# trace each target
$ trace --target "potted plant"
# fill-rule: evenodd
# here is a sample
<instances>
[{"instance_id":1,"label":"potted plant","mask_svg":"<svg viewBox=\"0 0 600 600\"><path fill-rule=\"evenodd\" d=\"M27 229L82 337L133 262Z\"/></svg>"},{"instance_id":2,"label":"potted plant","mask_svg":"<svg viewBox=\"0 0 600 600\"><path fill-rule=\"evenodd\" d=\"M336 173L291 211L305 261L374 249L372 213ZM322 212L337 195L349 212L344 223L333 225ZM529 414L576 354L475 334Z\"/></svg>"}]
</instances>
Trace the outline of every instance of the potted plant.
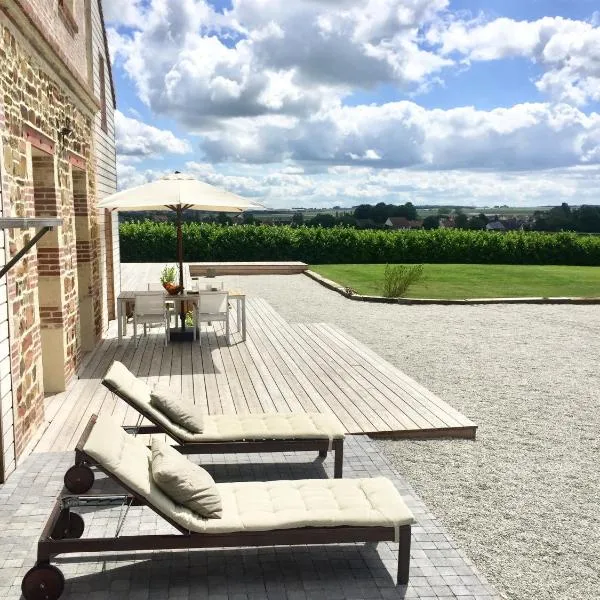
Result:
<instances>
[{"instance_id":1,"label":"potted plant","mask_svg":"<svg viewBox=\"0 0 600 600\"><path fill-rule=\"evenodd\" d=\"M171 295L177 295L182 291L180 286L176 284L177 270L175 266L169 266L165 265L161 272L160 279L161 283L167 292Z\"/></svg>"}]
</instances>

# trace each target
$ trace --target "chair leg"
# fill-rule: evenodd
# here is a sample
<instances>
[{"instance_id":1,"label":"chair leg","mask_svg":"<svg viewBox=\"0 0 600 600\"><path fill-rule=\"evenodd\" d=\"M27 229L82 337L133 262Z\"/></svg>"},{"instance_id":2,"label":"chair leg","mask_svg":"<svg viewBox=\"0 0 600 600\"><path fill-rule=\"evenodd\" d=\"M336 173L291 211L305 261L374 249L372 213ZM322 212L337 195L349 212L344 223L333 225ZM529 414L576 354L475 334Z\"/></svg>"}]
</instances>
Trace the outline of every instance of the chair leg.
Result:
<instances>
[{"instance_id":1,"label":"chair leg","mask_svg":"<svg viewBox=\"0 0 600 600\"><path fill-rule=\"evenodd\" d=\"M409 581L410 557L411 535L411 525L404 525L399 528L399 539L398 564L397 585L407 585Z\"/></svg>"},{"instance_id":2,"label":"chair leg","mask_svg":"<svg viewBox=\"0 0 600 600\"><path fill-rule=\"evenodd\" d=\"M144 323L144 336L147 336L147 325L148 324Z\"/></svg>"},{"instance_id":3,"label":"chair leg","mask_svg":"<svg viewBox=\"0 0 600 600\"><path fill-rule=\"evenodd\" d=\"M343 443L344 443L343 439L338 442L334 444L334 478L342 478L343 470Z\"/></svg>"},{"instance_id":4,"label":"chair leg","mask_svg":"<svg viewBox=\"0 0 600 600\"><path fill-rule=\"evenodd\" d=\"M228 313L227 311L227 316L225 321L226 335L226 339L227 345L230 345L230 335L229 318Z\"/></svg>"},{"instance_id":5,"label":"chair leg","mask_svg":"<svg viewBox=\"0 0 600 600\"><path fill-rule=\"evenodd\" d=\"M137 346L138 341L137 338L137 319L135 314L134 312L133 321L133 338Z\"/></svg>"}]
</instances>

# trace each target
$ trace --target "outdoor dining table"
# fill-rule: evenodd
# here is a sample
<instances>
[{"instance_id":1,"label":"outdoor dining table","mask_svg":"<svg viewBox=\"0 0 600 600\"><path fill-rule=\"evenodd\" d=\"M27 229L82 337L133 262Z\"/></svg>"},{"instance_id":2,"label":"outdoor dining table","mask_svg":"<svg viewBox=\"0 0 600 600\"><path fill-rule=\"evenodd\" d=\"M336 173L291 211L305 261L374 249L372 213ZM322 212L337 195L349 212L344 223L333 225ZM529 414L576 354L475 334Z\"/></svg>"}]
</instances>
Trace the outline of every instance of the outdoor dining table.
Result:
<instances>
[{"instance_id":1,"label":"outdoor dining table","mask_svg":"<svg viewBox=\"0 0 600 600\"><path fill-rule=\"evenodd\" d=\"M127 335L127 318L126 303L134 305L136 294L142 294L147 292L139 290L122 290L117 297L117 311L118 341L121 342L124 335ZM242 340L246 341L246 295L242 291L236 290L232 290L228 292L229 300L236 300L237 308L237 324L239 332L241 324L241 332ZM178 303L187 301L197 303L198 298L202 291L198 292L186 292L182 294L174 295L165 294L165 303L170 302L174 302Z\"/></svg>"}]
</instances>

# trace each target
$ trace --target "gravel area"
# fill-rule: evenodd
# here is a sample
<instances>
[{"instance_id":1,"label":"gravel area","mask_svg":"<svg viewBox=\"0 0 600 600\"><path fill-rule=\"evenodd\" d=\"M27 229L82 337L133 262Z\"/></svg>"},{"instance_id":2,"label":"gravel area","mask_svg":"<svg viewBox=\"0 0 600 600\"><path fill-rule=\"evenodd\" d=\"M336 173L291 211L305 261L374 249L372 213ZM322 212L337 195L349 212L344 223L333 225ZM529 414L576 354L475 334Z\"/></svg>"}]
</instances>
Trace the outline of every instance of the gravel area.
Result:
<instances>
[{"instance_id":1,"label":"gravel area","mask_svg":"<svg viewBox=\"0 0 600 600\"><path fill-rule=\"evenodd\" d=\"M342 328L479 424L477 440L407 441L400 440L380 441L380 448L411 483L431 511L439 517L464 550L504 597L522 600L588 600L600 597L600 374L597 363L600 352L600 306L547 305L443 306L394 306L350 301L303 276L229 277L249 293L264 297L290 322L330 322Z\"/></svg>"}]
</instances>

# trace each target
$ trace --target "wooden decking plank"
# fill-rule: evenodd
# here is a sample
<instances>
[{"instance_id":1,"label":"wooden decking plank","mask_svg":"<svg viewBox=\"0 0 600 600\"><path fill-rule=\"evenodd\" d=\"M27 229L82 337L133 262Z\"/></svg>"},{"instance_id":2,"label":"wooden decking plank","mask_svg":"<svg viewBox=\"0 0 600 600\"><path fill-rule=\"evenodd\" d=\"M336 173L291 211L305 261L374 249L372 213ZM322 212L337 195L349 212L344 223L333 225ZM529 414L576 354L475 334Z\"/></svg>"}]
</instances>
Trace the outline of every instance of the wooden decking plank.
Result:
<instances>
[{"instance_id":1,"label":"wooden decking plank","mask_svg":"<svg viewBox=\"0 0 600 600\"><path fill-rule=\"evenodd\" d=\"M366 364L371 365L372 369L387 378L387 384L398 393L409 393L427 410L437 410L439 415L446 423L447 427L464 427L475 426L472 422L441 399L395 367L380 357L372 350L354 340L342 331L327 324L321 324L334 337L340 338L351 345L356 345L357 351L365 360ZM402 385L397 384L397 380L401 381ZM360 367L365 368L364 362Z\"/></svg>"},{"instance_id":2,"label":"wooden decking plank","mask_svg":"<svg viewBox=\"0 0 600 600\"><path fill-rule=\"evenodd\" d=\"M242 387L241 381L236 369L235 361L233 360L231 352L231 347L226 344L223 337L217 336L217 342L219 346L223 368L228 384L233 403L238 414L247 414L250 412L246 396Z\"/></svg>"},{"instance_id":3,"label":"wooden decking plank","mask_svg":"<svg viewBox=\"0 0 600 600\"><path fill-rule=\"evenodd\" d=\"M392 378L396 377L402 380L405 384L413 389L457 421L463 426L474 426L474 423L436 395L387 361L380 357L373 351L369 348L361 344L360 346L366 357L370 357L372 362L378 365L380 371L390 375ZM355 340L339 328L335 328L325 323L324 327L347 340L350 344L354 344Z\"/></svg>"},{"instance_id":4,"label":"wooden decking plank","mask_svg":"<svg viewBox=\"0 0 600 600\"><path fill-rule=\"evenodd\" d=\"M331 356L323 352L320 347L316 347L309 331L309 336L304 336L305 330L297 325L290 327L295 341L320 368L344 398L347 404L354 406L356 411L364 416L368 421L373 429L365 431L383 431L396 428L402 428L399 422L391 415L382 414L376 410L371 402L366 402L364 396L360 394L347 382L346 377L342 376L340 367ZM366 395L367 390L359 390Z\"/></svg>"},{"instance_id":5,"label":"wooden decking plank","mask_svg":"<svg viewBox=\"0 0 600 600\"><path fill-rule=\"evenodd\" d=\"M215 367L212 357L210 347L206 340L206 325L204 331L200 330L200 333L203 337L200 346L202 365L206 390L207 400L207 406L209 414L222 414L223 410L221 404L216 378Z\"/></svg>"},{"instance_id":6,"label":"wooden decking plank","mask_svg":"<svg viewBox=\"0 0 600 600\"><path fill-rule=\"evenodd\" d=\"M273 360L278 366L289 385L295 390L298 397L302 399L302 409L310 412L312 411L334 413L326 400L294 361L292 357L280 343L277 337L271 333L271 329L264 325L263 317L258 315L260 308L256 302L252 306L253 318L248 321L248 330L253 338L261 341L264 348L273 356Z\"/></svg>"},{"instance_id":7,"label":"wooden decking plank","mask_svg":"<svg viewBox=\"0 0 600 600\"><path fill-rule=\"evenodd\" d=\"M387 372L382 371L382 365L377 355L373 354L372 361L364 357L360 364L357 364L356 369L375 378L374 381L379 381L383 389L389 390L389 397L410 416L417 415L429 422L428 426L419 422L422 428L427 429L458 427L463 426L448 415L440 412L435 404L431 401L433 396L430 392L426 397L417 391L410 385L409 378L403 379L399 378L401 371L393 367ZM360 354L364 346L356 342L345 344L352 347L352 350ZM342 339L332 336L333 343L344 343Z\"/></svg>"},{"instance_id":8,"label":"wooden decking plank","mask_svg":"<svg viewBox=\"0 0 600 600\"><path fill-rule=\"evenodd\" d=\"M203 370L202 356L202 352L199 344L197 343L192 343L191 352L191 357L193 372L193 391L194 403L200 407L205 412L209 412L207 393Z\"/></svg>"},{"instance_id":9,"label":"wooden decking plank","mask_svg":"<svg viewBox=\"0 0 600 600\"><path fill-rule=\"evenodd\" d=\"M181 376L182 384L181 388L182 396L193 401L194 391L194 374L193 376L194 366L192 360L192 344L181 344Z\"/></svg>"},{"instance_id":10,"label":"wooden decking plank","mask_svg":"<svg viewBox=\"0 0 600 600\"><path fill-rule=\"evenodd\" d=\"M368 379L370 387L379 394L379 398L383 402L401 418L408 418L414 425L406 427L411 430L416 427L420 429L429 429L439 427L445 427L446 423L430 410L419 403L415 402L410 393L398 386L393 392L390 387L394 383L389 381L387 377L382 377L375 365L371 367L357 355L357 344L348 345L341 343L338 339L331 337L316 324L308 326L312 330L320 333L323 340L328 340L332 352L341 355L345 355L352 368L358 375Z\"/></svg>"},{"instance_id":11,"label":"wooden decking plank","mask_svg":"<svg viewBox=\"0 0 600 600\"><path fill-rule=\"evenodd\" d=\"M279 412L286 412L291 410L290 404L282 392L275 378L276 372L266 366L265 359L266 357L257 352L255 347L251 340L247 336L247 341L243 345L245 356L248 362L253 364L255 369L262 380L265 388L268 392L272 407L272 410ZM296 408L296 405L292 400L292 405Z\"/></svg>"},{"instance_id":12,"label":"wooden decking plank","mask_svg":"<svg viewBox=\"0 0 600 600\"><path fill-rule=\"evenodd\" d=\"M244 365L247 373L256 393L261 408L260 412L272 412L276 410L275 404L267 386L266 386L256 365L250 356L245 343L233 345L233 353L237 355Z\"/></svg>"},{"instance_id":13,"label":"wooden decking plank","mask_svg":"<svg viewBox=\"0 0 600 600\"><path fill-rule=\"evenodd\" d=\"M412 419L387 398L373 383L351 364L347 360L347 356L336 348L327 344L327 340L320 336L318 331L307 325L295 325L294 328L300 336L303 336L307 344L311 344L314 348L340 377L353 389L357 390L360 402L365 404L382 417L384 425L382 429L398 430L420 428L419 419Z\"/></svg>"},{"instance_id":14,"label":"wooden decking plank","mask_svg":"<svg viewBox=\"0 0 600 600\"><path fill-rule=\"evenodd\" d=\"M371 430L372 424L352 405L343 401L339 396L339 390L335 389L327 375L296 342L286 327L284 332L281 327L277 328L271 326L272 321L263 321L263 326L272 336L276 336L280 344L292 356L300 371L304 367L312 382L330 408L347 429L350 432L362 432Z\"/></svg>"},{"instance_id":15,"label":"wooden decking plank","mask_svg":"<svg viewBox=\"0 0 600 600\"><path fill-rule=\"evenodd\" d=\"M95 378L103 376L105 364L111 359L110 347L116 348L110 341L100 343L105 353L100 353L97 360L86 369L89 379L83 380L83 385L80 385L81 379L77 380L66 394L66 398L36 446L36 451L51 451L56 447L63 447L68 448L71 433L77 426L83 415L95 388Z\"/></svg>"},{"instance_id":16,"label":"wooden decking plank","mask_svg":"<svg viewBox=\"0 0 600 600\"><path fill-rule=\"evenodd\" d=\"M86 370L89 379L81 379L75 380L68 390L62 393L58 399L55 395L54 401L60 400L60 407L56 412L36 446L36 451L51 451L62 443L67 450L68 439L64 440L64 434L68 426L77 427L77 418L87 405L86 399L90 396L94 388L92 377L97 376L96 371L101 372L104 357L100 353L97 360L90 364ZM109 356L112 344L108 341L100 345ZM73 414L73 421L69 420Z\"/></svg>"},{"instance_id":17,"label":"wooden decking plank","mask_svg":"<svg viewBox=\"0 0 600 600\"><path fill-rule=\"evenodd\" d=\"M279 410L294 412L305 410L310 410L302 403L300 391L301 387L292 375L288 368L284 364L284 369L288 374L287 378L281 369L282 363L274 359L269 350L258 335L252 335L247 338L246 345L250 355L256 363L261 362L265 370L267 370L277 388L278 392L284 403ZM310 406L312 403L306 394Z\"/></svg>"},{"instance_id":18,"label":"wooden decking plank","mask_svg":"<svg viewBox=\"0 0 600 600\"><path fill-rule=\"evenodd\" d=\"M279 334L286 344L296 352L296 356L313 374L320 383L327 390L329 403L335 402L334 412L340 410L351 416L360 429L365 432L377 430L375 423L382 425L382 421L366 407L352 403L349 398L358 399L353 391L340 380L335 373L322 362L321 357L315 357L296 336L292 327L275 314L273 308L260 298L259 304L264 308L270 323L277 324L278 328L272 327L275 332Z\"/></svg>"},{"instance_id":19,"label":"wooden decking plank","mask_svg":"<svg viewBox=\"0 0 600 600\"><path fill-rule=\"evenodd\" d=\"M222 414L235 414L236 410L228 379L226 374L219 344L219 338L224 337L224 328L218 327L218 329L213 322L213 327L208 327L204 338L203 343L207 343L209 348L218 392L219 396Z\"/></svg>"},{"instance_id":20,"label":"wooden decking plank","mask_svg":"<svg viewBox=\"0 0 600 600\"><path fill-rule=\"evenodd\" d=\"M172 355L170 376L169 385L170 389L179 394L182 394L182 347L188 344L180 343L172 343L168 345L172 347Z\"/></svg>"}]
</instances>

